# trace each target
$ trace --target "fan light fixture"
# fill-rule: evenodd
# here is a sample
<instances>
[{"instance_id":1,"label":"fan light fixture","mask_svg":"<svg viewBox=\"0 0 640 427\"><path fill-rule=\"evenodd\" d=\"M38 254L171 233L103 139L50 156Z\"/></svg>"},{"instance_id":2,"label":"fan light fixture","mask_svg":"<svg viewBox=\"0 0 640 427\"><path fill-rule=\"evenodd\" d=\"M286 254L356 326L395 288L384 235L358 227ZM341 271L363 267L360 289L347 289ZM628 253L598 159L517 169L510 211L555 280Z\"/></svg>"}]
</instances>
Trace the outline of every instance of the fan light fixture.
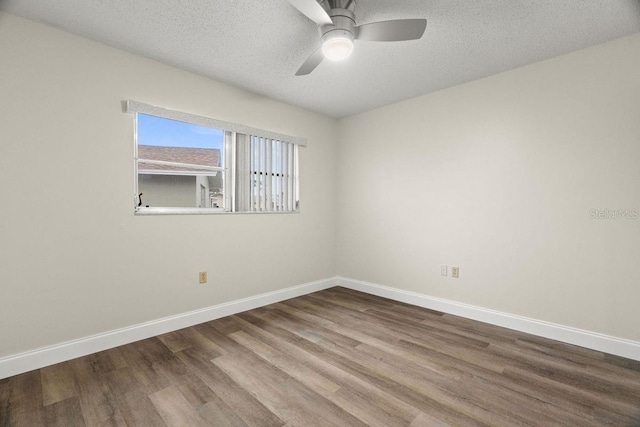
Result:
<instances>
[{"instance_id":1,"label":"fan light fixture","mask_svg":"<svg viewBox=\"0 0 640 427\"><path fill-rule=\"evenodd\" d=\"M299 76L308 75L325 59L337 61L346 59L352 53L354 46L354 40L381 42L389 42L417 40L423 36L427 23L425 18L391 20L372 22L361 25L356 25L355 9L357 0L288 0L292 5L312 21L317 24L321 38L321 48L315 50L305 61L294 75Z\"/></svg>"},{"instance_id":2,"label":"fan light fixture","mask_svg":"<svg viewBox=\"0 0 640 427\"><path fill-rule=\"evenodd\" d=\"M345 59L350 56L353 50L353 34L347 31L341 30L336 30L328 33L323 37L322 50L324 57L330 60L337 61Z\"/></svg>"}]
</instances>

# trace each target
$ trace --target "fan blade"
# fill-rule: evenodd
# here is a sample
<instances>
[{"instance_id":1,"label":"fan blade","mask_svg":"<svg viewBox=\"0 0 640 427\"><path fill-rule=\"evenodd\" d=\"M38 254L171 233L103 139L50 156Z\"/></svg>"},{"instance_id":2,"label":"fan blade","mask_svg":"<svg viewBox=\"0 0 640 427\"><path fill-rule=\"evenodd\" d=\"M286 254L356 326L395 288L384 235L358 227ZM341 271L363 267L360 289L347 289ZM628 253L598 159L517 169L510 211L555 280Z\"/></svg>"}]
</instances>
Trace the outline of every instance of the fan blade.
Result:
<instances>
[{"instance_id":1,"label":"fan blade","mask_svg":"<svg viewBox=\"0 0 640 427\"><path fill-rule=\"evenodd\" d=\"M307 75L313 71L322 61L324 59L324 55L321 48L319 48L307 59L296 73L295 75L298 76Z\"/></svg>"},{"instance_id":2,"label":"fan blade","mask_svg":"<svg viewBox=\"0 0 640 427\"><path fill-rule=\"evenodd\" d=\"M393 20L376 22L362 25L355 28L356 32L356 39L368 41L400 41L420 39L425 31L427 23L427 19L402 19L400 20Z\"/></svg>"},{"instance_id":3,"label":"fan blade","mask_svg":"<svg viewBox=\"0 0 640 427\"><path fill-rule=\"evenodd\" d=\"M301 12L313 21L319 25L332 25L333 23L330 17L322 6L315 0L289 0L290 3Z\"/></svg>"}]
</instances>

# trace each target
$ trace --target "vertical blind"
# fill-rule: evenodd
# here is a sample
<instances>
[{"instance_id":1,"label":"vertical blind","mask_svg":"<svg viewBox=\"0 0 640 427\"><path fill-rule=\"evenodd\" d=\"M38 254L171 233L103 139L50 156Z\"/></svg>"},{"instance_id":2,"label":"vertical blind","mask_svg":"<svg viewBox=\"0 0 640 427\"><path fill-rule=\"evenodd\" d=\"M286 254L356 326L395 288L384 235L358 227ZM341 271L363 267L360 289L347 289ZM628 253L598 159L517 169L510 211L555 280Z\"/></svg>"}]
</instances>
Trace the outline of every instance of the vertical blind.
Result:
<instances>
[{"instance_id":1,"label":"vertical blind","mask_svg":"<svg viewBox=\"0 0 640 427\"><path fill-rule=\"evenodd\" d=\"M298 148L296 144L261 136L236 133L234 145L235 149L235 196L234 211L241 212L279 212L296 211L298 207L298 189L297 185L298 165Z\"/></svg>"}]
</instances>

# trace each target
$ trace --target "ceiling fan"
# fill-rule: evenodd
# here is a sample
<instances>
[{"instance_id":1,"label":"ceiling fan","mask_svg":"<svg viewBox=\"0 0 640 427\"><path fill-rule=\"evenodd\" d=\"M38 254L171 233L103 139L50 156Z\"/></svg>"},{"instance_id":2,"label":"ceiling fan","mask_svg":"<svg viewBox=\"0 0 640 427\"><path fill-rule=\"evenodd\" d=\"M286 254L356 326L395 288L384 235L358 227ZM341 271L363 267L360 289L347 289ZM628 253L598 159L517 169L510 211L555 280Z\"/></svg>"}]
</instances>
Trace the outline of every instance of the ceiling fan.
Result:
<instances>
[{"instance_id":1,"label":"ceiling fan","mask_svg":"<svg viewBox=\"0 0 640 427\"><path fill-rule=\"evenodd\" d=\"M296 76L306 75L312 72L321 62L325 58L332 60L339 60L344 59L352 53L354 40L375 41L403 41L420 39L425 32L427 19L405 19L382 21L361 25L356 25L354 0L288 0L292 5L318 25L321 36L322 46L309 57L296 72Z\"/></svg>"}]
</instances>

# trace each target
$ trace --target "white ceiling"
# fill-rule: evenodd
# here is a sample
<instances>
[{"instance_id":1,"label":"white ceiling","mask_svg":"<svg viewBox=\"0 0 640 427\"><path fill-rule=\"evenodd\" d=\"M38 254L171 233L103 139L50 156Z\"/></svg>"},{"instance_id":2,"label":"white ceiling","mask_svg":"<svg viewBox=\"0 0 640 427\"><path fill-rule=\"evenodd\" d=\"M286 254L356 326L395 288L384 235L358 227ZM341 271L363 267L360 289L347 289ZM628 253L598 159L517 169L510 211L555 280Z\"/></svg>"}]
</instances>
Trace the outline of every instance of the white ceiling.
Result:
<instances>
[{"instance_id":1,"label":"white ceiling","mask_svg":"<svg viewBox=\"0 0 640 427\"><path fill-rule=\"evenodd\" d=\"M307 57L319 46L319 36L315 24L284 0L0 0L0 10L55 26L76 34L224 82L260 94L336 118L340 118L556 56L640 31L640 0L357 0L356 14L357 24L399 18L428 18L427 32L421 40L395 43L357 42L353 55L342 63L324 61L311 75L298 77L294 74Z\"/></svg>"}]
</instances>

